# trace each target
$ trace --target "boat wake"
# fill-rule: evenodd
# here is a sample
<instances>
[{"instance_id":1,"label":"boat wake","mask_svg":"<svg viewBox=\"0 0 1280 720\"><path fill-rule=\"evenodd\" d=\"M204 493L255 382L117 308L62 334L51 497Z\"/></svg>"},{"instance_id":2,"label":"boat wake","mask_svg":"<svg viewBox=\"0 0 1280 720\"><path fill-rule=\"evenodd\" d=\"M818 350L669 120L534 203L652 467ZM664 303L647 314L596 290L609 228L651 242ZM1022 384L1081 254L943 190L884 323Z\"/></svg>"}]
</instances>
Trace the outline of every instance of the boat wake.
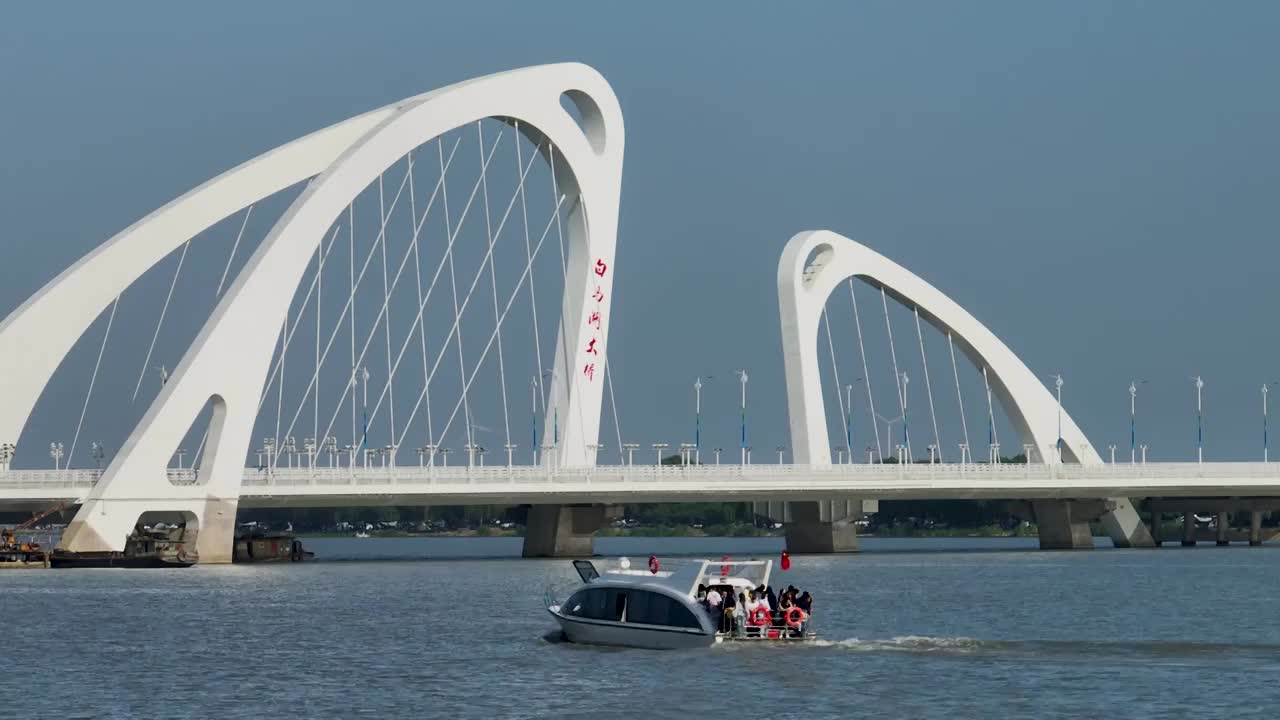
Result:
<instances>
[{"instance_id":1,"label":"boat wake","mask_svg":"<svg viewBox=\"0 0 1280 720\"><path fill-rule=\"evenodd\" d=\"M812 647L825 648L838 648L861 652L895 652L969 654L981 651L998 649L1008 643L984 641L966 637L937 637L912 635L895 637L887 639L872 639L864 640L856 638L835 641L819 639L808 644Z\"/></svg>"}]
</instances>

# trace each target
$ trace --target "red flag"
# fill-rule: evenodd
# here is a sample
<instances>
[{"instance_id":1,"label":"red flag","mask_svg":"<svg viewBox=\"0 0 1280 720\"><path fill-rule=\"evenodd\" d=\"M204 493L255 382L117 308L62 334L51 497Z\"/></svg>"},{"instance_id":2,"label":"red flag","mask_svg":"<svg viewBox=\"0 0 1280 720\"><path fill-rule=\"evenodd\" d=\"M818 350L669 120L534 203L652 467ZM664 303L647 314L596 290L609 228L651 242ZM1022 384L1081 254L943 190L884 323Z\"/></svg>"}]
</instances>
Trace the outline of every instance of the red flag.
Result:
<instances>
[{"instance_id":1,"label":"red flag","mask_svg":"<svg viewBox=\"0 0 1280 720\"><path fill-rule=\"evenodd\" d=\"M785 571L790 569L791 564L789 552L784 550L781 554L781 569Z\"/></svg>"},{"instance_id":2,"label":"red flag","mask_svg":"<svg viewBox=\"0 0 1280 720\"><path fill-rule=\"evenodd\" d=\"M650 555L648 562L648 567L649 571L653 574L657 574L659 570L659 562L656 556Z\"/></svg>"},{"instance_id":3,"label":"red flag","mask_svg":"<svg viewBox=\"0 0 1280 720\"><path fill-rule=\"evenodd\" d=\"M721 572L721 576L728 576L730 572L730 567L729 563L730 557L729 555L723 555L722 559Z\"/></svg>"}]
</instances>

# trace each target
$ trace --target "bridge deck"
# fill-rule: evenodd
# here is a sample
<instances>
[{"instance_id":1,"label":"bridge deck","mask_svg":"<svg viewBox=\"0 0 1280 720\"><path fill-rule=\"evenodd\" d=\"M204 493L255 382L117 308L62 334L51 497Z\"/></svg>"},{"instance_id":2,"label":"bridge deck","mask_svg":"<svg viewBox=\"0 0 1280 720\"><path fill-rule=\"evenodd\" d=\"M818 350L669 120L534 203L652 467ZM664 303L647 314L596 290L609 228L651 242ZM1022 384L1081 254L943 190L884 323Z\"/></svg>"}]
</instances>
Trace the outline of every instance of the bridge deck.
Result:
<instances>
[{"instance_id":1,"label":"bridge deck","mask_svg":"<svg viewBox=\"0 0 1280 720\"><path fill-rule=\"evenodd\" d=\"M354 505L508 503L586 503L863 498L890 499L1042 499L1096 497L1185 497L1280 496L1280 463L1150 463L1133 465L953 464L808 466L779 464L701 466L610 466L552 470L540 467L441 467L277 469L273 471L246 469L241 490L241 507L303 507ZM99 471L0 471L0 507L27 507L45 503L82 501L95 486ZM194 471L169 471L170 479L181 486L199 483Z\"/></svg>"}]
</instances>

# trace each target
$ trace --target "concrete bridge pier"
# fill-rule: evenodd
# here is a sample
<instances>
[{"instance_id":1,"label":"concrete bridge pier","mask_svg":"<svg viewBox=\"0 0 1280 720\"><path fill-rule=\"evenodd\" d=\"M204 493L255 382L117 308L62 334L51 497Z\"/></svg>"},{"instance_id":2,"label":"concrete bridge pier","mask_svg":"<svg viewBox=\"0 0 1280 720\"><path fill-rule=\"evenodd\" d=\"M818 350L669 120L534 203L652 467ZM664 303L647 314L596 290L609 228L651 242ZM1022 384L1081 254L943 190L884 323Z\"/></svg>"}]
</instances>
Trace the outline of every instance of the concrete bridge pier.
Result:
<instances>
[{"instance_id":1,"label":"concrete bridge pier","mask_svg":"<svg viewBox=\"0 0 1280 720\"><path fill-rule=\"evenodd\" d=\"M878 502L874 500L847 499L841 500L795 502L797 501L759 503L755 511L785 525L786 548L789 552L801 554L821 554L855 552L859 550L856 522L866 514L876 512L878 508Z\"/></svg>"},{"instance_id":2,"label":"concrete bridge pier","mask_svg":"<svg viewBox=\"0 0 1280 720\"><path fill-rule=\"evenodd\" d=\"M1010 510L1015 516L1037 523L1040 550L1092 549L1094 545L1090 523L1110 514L1113 508L1112 502L1105 500L1047 500L1019 501L1010 504Z\"/></svg>"},{"instance_id":3,"label":"concrete bridge pier","mask_svg":"<svg viewBox=\"0 0 1280 720\"><path fill-rule=\"evenodd\" d=\"M604 523L609 516L608 508L603 505L531 505L528 510L522 556L527 558L542 557L590 557L593 553L593 535Z\"/></svg>"}]
</instances>

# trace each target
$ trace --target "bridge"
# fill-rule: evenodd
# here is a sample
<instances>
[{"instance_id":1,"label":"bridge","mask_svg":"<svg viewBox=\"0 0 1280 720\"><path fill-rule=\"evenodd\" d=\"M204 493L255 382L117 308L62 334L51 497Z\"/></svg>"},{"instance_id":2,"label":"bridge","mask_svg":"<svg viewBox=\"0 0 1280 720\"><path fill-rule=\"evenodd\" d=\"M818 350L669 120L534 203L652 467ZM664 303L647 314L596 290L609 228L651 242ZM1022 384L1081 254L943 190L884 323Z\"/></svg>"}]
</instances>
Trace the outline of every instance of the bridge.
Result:
<instances>
[{"instance_id":1,"label":"bridge","mask_svg":"<svg viewBox=\"0 0 1280 720\"><path fill-rule=\"evenodd\" d=\"M694 442L681 444L683 464L673 467L632 463L638 444L624 442L608 356L616 246L624 139L621 107L604 77L582 64L558 64L499 73L414 96L330 126L256 157L189 191L112 237L44 286L0 323L0 507L26 509L63 501L79 507L61 542L70 551L120 550L135 524L162 519L184 523L196 534L201 562L227 562L238 508L503 503L530 505L525 555L589 553L591 533L616 503L730 499L757 501L757 512L783 522L793 552L856 550L854 522L883 499L982 498L1021 501L1039 527L1043 547L1092 547L1088 523L1098 519L1118 547L1149 546L1155 542L1129 498L1194 498L1208 509L1245 502L1255 518L1280 492L1280 473L1267 463L1146 463L1131 432L1130 463L1105 462L1063 407L1061 377L1052 392L998 337L936 287L871 248L830 231L801 232L785 244L777 270L793 465L751 463L747 423L748 371L739 370L742 396L740 462L702 465L701 378L697 379ZM30 470L32 413L73 397L81 402L70 445L50 443L53 470ZM143 293L139 312L154 324L149 346L123 348L141 363L136 381L101 378L114 326L147 326L146 319L127 320L126 293ZM108 458L104 442L83 443L97 396L131 386L132 397L109 405L102 425L128 425L128 435ZM76 351L93 370L80 394L58 387L56 375ZM867 406L867 463L855 462L855 382ZM883 309L885 343L875 345L859 311L859 293ZM171 307L186 302L205 321L178 342ZM987 457L974 460L968 420L981 409ZM1021 462L1002 461L1000 432L1022 444ZM179 278L193 265L211 268L217 287ZM610 420L619 465L598 464ZM919 350L918 358L894 346L894 317ZM168 293L145 295L146 275ZM399 460L412 449L418 466ZM453 447L466 454L450 466ZM503 459L484 466L488 451Z\"/></svg>"}]
</instances>

